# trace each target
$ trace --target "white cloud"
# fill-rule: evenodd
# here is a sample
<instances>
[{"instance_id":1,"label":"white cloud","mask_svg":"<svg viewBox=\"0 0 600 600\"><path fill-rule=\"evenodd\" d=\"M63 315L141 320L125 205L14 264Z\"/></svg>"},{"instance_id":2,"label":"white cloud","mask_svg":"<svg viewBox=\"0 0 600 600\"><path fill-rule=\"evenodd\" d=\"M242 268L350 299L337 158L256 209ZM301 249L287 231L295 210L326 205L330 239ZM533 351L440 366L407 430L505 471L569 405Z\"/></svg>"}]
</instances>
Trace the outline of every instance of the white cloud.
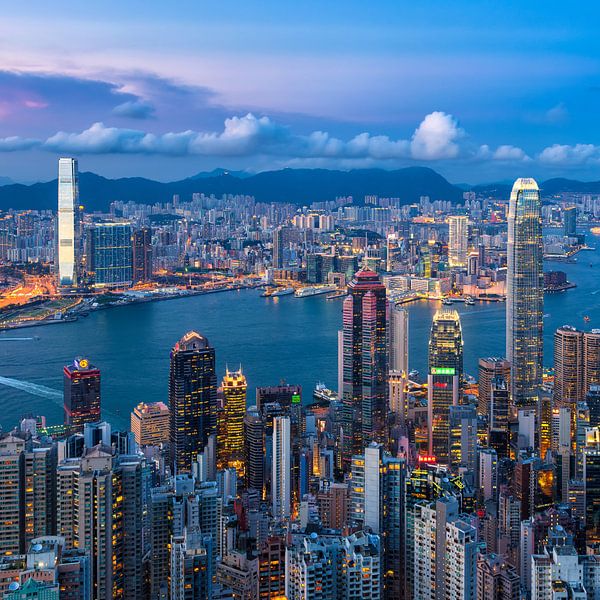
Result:
<instances>
[{"instance_id":1,"label":"white cloud","mask_svg":"<svg viewBox=\"0 0 600 600\"><path fill-rule=\"evenodd\" d=\"M411 142L411 153L413 158L425 160L434 160L455 158L459 155L460 149L457 141L464 136L464 131L458 127L457 122L454 117L443 112L437 111L427 115L414 133Z\"/></svg>"},{"instance_id":2,"label":"white cloud","mask_svg":"<svg viewBox=\"0 0 600 600\"><path fill-rule=\"evenodd\" d=\"M494 160L505 161L512 161L516 162L523 161L529 161L531 160L524 150L518 147L510 145L501 145L493 152L492 157Z\"/></svg>"},{"instance_id":3,"label":"white cloud","mask_svg":"<svg viewBox=\"0 0 600 600\"><path fill-rule=\"evenodd\" d=\"M0 152L14 152L18 151L27 150L39 145L41 141L34 139L23 138L16 136L12 136L10 137L0 138Z\"/></svg>"},{"instance_id":4,"label":"white cloud","mask_svg":"<svg viewBox=\"0 0 600 600\"><path fill-rule=\"evenodd\" d=\"M585 144L567 145L555 144L544 149L538 156L538 160L542 163L553 165L562 165L566 166L600 162L600 147L592 144Z\"/></svg>"}]
</instances>

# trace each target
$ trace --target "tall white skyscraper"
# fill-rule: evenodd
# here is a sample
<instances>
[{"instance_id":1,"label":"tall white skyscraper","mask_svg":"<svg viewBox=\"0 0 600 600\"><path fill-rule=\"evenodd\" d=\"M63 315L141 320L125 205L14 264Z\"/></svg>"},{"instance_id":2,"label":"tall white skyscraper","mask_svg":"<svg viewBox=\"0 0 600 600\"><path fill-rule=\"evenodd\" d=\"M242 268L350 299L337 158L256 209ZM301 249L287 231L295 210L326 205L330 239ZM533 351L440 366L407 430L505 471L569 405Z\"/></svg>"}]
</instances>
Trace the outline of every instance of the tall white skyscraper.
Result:
<instances>
[{"instance_id":1,"label":"tall white skyscraper","mask_svg":"<svg viewBox=\"0 0 600 600\"><path fill-rule=\"evenodd\" d=\"M450 267L463 267L467 265L468 235L468 216L455 215L448 218L449 230L449 242L448 246L449 256L449 263Z\"/></svg>"},{"instance_id":2,"label":"tall white skyscraper","mask_svg":"<svg viewBox=\"0 0 600 600\"><path fill-rule=\"evenodd\" d=\"M538 185L534 179L522 178L516 180L511 193L508 220L506 328L506 356L511 365L511 383L512 399L515 406L535 403L542 380L543 338L543 248L541 216L541 203Z\"/></svg>"},{"instance_id":3,"label":"tall white skyscraper","mask_svg":"<svg viewBox=\"0 0 600 600\"><path fill-rule=\"evenodd\" d=\"M390 371L394 371L402 373L408 374L408 344L409 326L408 311L395 304L390 311Z\"/></svg>"},{"instance_id":4,"label":"tall white skyscraper","mask_svg":"<svg viewBox=\"0 0 600 600\"><path fill-rule=\"evenodd\" d=\"M272 474L272 512L275 519L283 520L289 518L291 511L291 438L290 417L275 417L273 420L273 441Z\"/></svg>"},{"instance_id":5,"label":"tall white skyscraper","mask_svg":"<svg viewBox=\"0 0 600 600\"><path fill-rule=\"evenodd\" d=\"M58 187L58 205L57 248L58 280L60 286L70 287L77 285L78 250L79 245L78 234L78 205L79 201L78 182L78 164L76 159L68 158L59 158Z\"/></svg>"}]
</instances>

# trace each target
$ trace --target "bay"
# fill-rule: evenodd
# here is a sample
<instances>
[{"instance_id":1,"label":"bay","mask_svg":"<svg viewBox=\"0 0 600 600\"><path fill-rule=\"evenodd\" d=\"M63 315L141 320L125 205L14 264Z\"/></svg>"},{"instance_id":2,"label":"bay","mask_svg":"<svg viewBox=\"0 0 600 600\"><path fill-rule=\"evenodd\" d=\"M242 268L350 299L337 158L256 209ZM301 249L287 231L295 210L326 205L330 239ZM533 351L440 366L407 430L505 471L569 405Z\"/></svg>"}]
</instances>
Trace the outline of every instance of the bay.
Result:
<instances>
[{"instance_id":1,"label":"bay","mask_svg":"<svg viewBox=\"0 0 600 600\"><path fill-rule=\"evenodd\" d=\"M249 404L253 403L256 385L277 385L282 380L303 385L305 399L309 398L316 382L321 381L334 390L337 386L337 332L341 325L342 299L328 301L322 296L298 299L291 296L270 299L262 298L257 290L243 290L111 308L93 313L77 322L0 332L0 425L5 430L14 426L24 413L43 414L51 425L62 422L62 368L77 356L87 356L102 372L102 415L117 428L128 427L131 409L139 402L167 401L170 347L187 331L194 329L205 335L216 349L218 378L222 378L226 366L235 370L241 365L248 380ZM551 366L553 359L553 334L557 327L568 324L584 329L600 328L600 237L589 235L589 242L597 250L579 252L576 264L546 263L546 270L565 270L577 289L545 296L545 364ZM505 352L505 303L483 303L473 306L455 305L461 317L465 349L465 371L476 376L477 361L480 356L503 356ZM440 303L422 301L407 305L410 321L410 368L426 373L427 345L432 318Z\"/></svg>"}]
</instances>

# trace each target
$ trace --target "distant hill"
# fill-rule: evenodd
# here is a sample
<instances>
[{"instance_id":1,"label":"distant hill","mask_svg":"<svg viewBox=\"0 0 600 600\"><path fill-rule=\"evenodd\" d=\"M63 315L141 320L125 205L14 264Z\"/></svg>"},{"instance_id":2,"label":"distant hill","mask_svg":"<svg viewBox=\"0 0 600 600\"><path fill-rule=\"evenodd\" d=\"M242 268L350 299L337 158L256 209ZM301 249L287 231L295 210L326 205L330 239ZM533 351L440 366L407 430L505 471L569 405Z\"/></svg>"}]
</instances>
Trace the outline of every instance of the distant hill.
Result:
<instances>
[{"instance_id":1,"label":"distant hill","mask_svg":"<svg viewBox=\"0 0 600 600\"><path fill-rule=\"evenodd\" d=\"M556 194L567 192L596 194L600 194L600 181L590 182L584 182L562 178L553 178L539 183L542 196L547 198ZM499 182L472 186L470 189L478 193L486 194L495 198L509 198L512 188L512 183Z\"/></svg>"},{"instance_id":2,"label":"distant hill","mask_svg":"<svg viewBox=\"0 0 600 600\"><path fill-rule=\"evenodd\" d=\"M88 210L106 210L111 201L117 200L149 203L170 201L175 193L186 199L196 192L219 196L223 194L245 194L254 196L258 202L287 202L304 205L317 201L333 200L338 196L353 196L356 202L362 202L365 195L377 195L383 197L399 197L404 204L418 201L420 196L427 195L433 200L441 199L456 202L462 199L462 190L452 185L443 177L431 169L422 167L411 167L392 171L373 169L342 171L318 169L287 169L242 176L220 169L215 174L205 173L179 181L163 183L143 178L108 179L90 172L80 173L80 199ZM27 186L19 184L0 186L0 208L30 209L55 209L57 200L57 180Z\"/></svg>"}]
</instances>

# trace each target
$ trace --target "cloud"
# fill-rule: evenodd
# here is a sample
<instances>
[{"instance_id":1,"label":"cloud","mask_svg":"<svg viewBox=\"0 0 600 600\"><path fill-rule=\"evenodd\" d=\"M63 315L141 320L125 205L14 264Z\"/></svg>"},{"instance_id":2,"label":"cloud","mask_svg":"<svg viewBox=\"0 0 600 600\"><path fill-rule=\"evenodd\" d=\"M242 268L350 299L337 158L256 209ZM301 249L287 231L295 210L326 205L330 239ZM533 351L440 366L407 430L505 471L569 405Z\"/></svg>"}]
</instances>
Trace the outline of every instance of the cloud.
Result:
<instances>
[{"instance_id":1,"label":"cloud","mask_svg":"<svg viewBox=\"0 0 600 600\"><path fill-rule=\"evenodd\" d=\"M138 119L148 119L154 116L155 108L151 103L143 100L137 100L133 101L127 101L117 106L112 110L112 114L119 117Z\"/></svg>"},{"instance_id":2,"label":"cloud","mask_svg":"<svg viewBox=\"0 0 600 600\"><path fill-rule=\"evenodd\" d=\"M556 124L564 122L568 119L568 111L564 103L560 102L555 106L546 111L545 115L545 119L548 123L552 124Z\"/></svg>"},{"instance_id":3,"label":"cloud","mask_svg":"<svg viewBox=\"0 0 600 600\"><path fill-rule=\"evenodd\" d=\"M411 142L411 153L414 158L426 160L434 160L454 158L458 156L460 149L457 141L464 136L464 131L458 127L457 121L452 116L440 111L429 113L418 127L413 136Z\"/></svg>"},{"instance_id":4,"label":"cloud","mask_svg":"<svg viewBox=\"0 0 600 600\"><path fill-rule=\"evenodd\" d=\"M12 136L10 137L0 138L0 152L13 152L25 150L28 150L40 144L40 141L35 139L22 138L17 136Z\"/></svg>"},{"instance_id":5,"label":"cloud","mask_svg":"<svg viewBox=\"0 0 600 600\"><path fill-rule=\"evenodd\" d=\"M510 145L501 145L493 152L492 156L493 160L506 161L512 161L516 162L523 161L531 161L530 157L527 155L523 149Z\"/></svg>"},{"instance_id":6,"label":"cloud","mask_svg":"<svg viewBox=\"0 0 600 600\"><path fill-rule=\"evenodd\" d=\"M583 144L569 145L555 144L546 148L539 154L538 159L540 162L550 165L573 166L600 162L600 146L596 146L592 144Z\"/></svg>"}]
</instances>

